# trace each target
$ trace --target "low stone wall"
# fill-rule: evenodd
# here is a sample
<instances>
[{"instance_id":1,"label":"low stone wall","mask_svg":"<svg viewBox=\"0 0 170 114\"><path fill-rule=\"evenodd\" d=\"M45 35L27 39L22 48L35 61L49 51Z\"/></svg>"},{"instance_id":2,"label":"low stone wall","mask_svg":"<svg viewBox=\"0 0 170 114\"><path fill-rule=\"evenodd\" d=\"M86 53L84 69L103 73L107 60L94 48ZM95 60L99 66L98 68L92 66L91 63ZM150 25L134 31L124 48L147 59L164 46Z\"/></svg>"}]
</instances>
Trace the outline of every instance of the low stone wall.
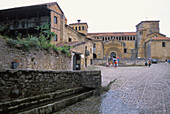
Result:
<instances>
[{"instance_id":1,"label":"low stone wall","mask_svg":"<svg viewBox=\"0 0 170 114\"><path fill-rule=\"evenodd\" d=\"M95 65L106 65L107 59L93 59L94 66Z\"/></svg>"},{"instance_id":2,"label":"low stone wall","mask_svg":"<svg viewBox=\"0 0 170 114\"><path fill-rule=\"evenodd\" d=\"M123 66L141 66L145 65L145 62L148 61L149 61L149 59L141 58L133 58L129 59L119 59L119 64L121 64ZM107 60L105 59L95 59L93 60L94 64L95 65L106 65Z\"/></svg>"},{"instance_id":3,"label":"low stone wall","mask_svg":"<svg viewBox=\"0 0 170 114\"><path fill-rule=\"evenodd\" d=\"M67 56L67 55L60 52L53 51L52 49L48 51L46 50L42 50L38 48L31 49L30 51L24 51L20 49L14 48L9 47L7 44L5 39L0 38L0 68L11 68L12 65L11 64L14 60L18 60L18 69L32 69L45 70L43 69L50 70L72 70L71 65L71 56Z\"/></svg>"},{"instance_id":4,"label":"low stone wall","mask_svg":"<svg viewBox=\"0 0 170 114\"><path fill-rule=\"evenodd\" d=\"M120 59L120 63L121 63L127 66L141 66L145 65L145 62L150 60L148 59L143 58L140 58L136 59Z\"/></svg>"},{"instance_id":5,"label":"low stone wall","mask_svg":"<svg viewBox=\"0 0 170 114\"><path fill-rule=\"evenodd\" d=\"M37 70L17 70L5 69L1 69L0 72L0 101L8 101L16 99L24 98L42 94L52 92L59 90L68 89L70 88L81 87L100 88L101 84L101 71L55 71L49 70L51 71Z\"/></svg>"}]
</instances>

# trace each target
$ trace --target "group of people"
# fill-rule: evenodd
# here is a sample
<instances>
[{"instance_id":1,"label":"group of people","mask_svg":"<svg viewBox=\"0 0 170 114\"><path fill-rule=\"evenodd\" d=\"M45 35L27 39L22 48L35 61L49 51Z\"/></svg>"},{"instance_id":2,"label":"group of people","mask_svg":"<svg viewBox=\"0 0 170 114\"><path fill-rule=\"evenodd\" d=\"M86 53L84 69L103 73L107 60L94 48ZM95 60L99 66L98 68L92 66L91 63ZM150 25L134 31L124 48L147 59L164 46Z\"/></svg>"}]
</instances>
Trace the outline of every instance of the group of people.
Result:
<instances>
[{"instance_id":1,"label":"group of people","mask_svg":"<svg viewBox=\"0 0 170 114\"><path fill-rule=\"evenodd\" d=\"M151 62L149 61L147 62L146 60L145 64L146 68L148 65L150 67L151 66Z\"/></svg>"},{"instance_id":2,"label":"group of people","mask_svg":"<svg viewBox=\"0 0 170 114\"><path fill-rule=\"evenodd\" d=\"M114 58L108 58L106 66L114 66L114 68L118 67L119 57L116 58L118 59Z\"/></svg>"}]
</instances>

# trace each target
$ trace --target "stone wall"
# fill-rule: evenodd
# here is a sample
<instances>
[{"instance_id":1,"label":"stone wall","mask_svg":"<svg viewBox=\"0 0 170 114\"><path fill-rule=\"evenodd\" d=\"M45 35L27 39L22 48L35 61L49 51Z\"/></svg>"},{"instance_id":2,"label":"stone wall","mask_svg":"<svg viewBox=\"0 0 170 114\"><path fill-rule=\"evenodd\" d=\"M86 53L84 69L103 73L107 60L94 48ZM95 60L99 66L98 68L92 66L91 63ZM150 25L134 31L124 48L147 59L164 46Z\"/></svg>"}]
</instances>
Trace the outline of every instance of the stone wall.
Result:
<instances>
[{"instance_id":1,"label":"stone wall","mask_svg":"<svg viewBox=\"0 0 170 114\"><path fill-rule=\"evenodd\" d=\"M107 59L93 59L93 64L96 65L106 65L107 61Z\"/></svg>"},{"instance_id":2,"label":"stone wall","mask_svg":"<svg viewBox=\"0 0 170 114\"><path fill-rule=\"evenodd\" d=\"M136 59L138 58L135 59L135 58L130 59L126 58L128 59L120 59L119 62L119 66L141 66L145 65L145 62L148 61L149 61L149 59L141 58ZM95 65L106 65L107 60L105 59L95 59L93 60L94 64Z\"/></svg>"},{"instance_id":3,"label":"stone wall","mask_svg":"<svg viewBox=\"0 0 170 114\"><path fill-rule=\"evenodd\" d=\"M13 69L15 70L7 69L1 69L0 72L0 101L7 101L11 100L24 98L42 94L52 92L56 92L54 91L60 90L78 87L84 87L97 88L95 89L100 88L101 84L101 71L56 71L52 70L47 71L41 70L19 70Z\"/></svg>"},{"instance_id":4,"label":"stone wall","mask_svg":"<svg viewBox=\"0 0 170 114\"><path fill-rule=\"evenodd\" d=\"M141 58L137 58L139 59L132 58L134 59L120 59L120 63L126 66L144 66L146 61L149 61L149 59Z\"/></svg>"},{"instance_id":5,"label":"stone wall","mask_svg":"<svg viewBox=\"0 0 170 114\"><path fill-rule=\"evenodd\" d=\"M18 69L32 69L45 70L43 69L50 70L72 70L71 65L71 55L70 57L65 54L51 50L50 51L38 49L38 48L31 49L30 51L24 51L20 49L14 48L10 48L7 44L5 39L0 38L0 68L11 68L11 63L15 60L17 59L19 64L18 65Z\"/></svg>"}]
</instances>

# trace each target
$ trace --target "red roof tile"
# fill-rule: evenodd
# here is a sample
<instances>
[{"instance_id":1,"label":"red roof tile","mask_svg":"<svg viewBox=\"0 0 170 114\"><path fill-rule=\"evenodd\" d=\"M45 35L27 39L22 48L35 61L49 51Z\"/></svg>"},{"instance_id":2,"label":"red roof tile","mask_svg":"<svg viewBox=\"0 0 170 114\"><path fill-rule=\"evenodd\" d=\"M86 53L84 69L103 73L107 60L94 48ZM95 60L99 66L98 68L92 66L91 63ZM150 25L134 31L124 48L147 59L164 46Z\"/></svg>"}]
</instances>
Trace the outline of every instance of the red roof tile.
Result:
<instances>
[{"instance_id":1,"label":"red roof tile","mask_svg":"<svg viewBox=\"0 0 170 114\"><path fill-rule=\"evenodd\" d=\"M157 37L155 38L150 39L152 40L170 40L170 38L166 37Z\"/></svg>"},{"instance_id":2,"label":"red roof tile","mask_svg":"<svg viewBox=\"0 0 170 114\"><path fill-rule=\"evenodd\" d=\"M88 33L88 36L126 36L137 35L137 33L135 32L111 32L109 33Z\"/></svg>"}]
</instances>

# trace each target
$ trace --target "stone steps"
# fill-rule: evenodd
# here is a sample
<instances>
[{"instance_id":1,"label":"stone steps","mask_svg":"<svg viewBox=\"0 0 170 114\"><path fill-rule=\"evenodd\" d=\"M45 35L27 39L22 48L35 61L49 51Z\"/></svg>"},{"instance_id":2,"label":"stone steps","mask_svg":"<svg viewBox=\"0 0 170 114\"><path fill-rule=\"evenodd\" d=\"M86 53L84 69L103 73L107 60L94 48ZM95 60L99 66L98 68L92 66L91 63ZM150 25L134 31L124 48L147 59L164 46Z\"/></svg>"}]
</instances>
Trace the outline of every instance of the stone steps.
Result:
<instances>
[{"instance_id":1,"label":"stone steps","mask_svg":"<svg viewBox=\"0 0 170 114\"><path fill-rule=\"evenodd\" d=\"M60 110L60 109L77 102L89 97L93 95L94 91L94 90L81 87L76 87L78 88L74 88L65 90L61 90L56 92L40 95L26 98L17 100L9 101L4 103L0 103L0 113L5 113L3 114L9 113L14 114L12 113L29 114L46 113L50 113L55 112Z\"/></svg>"}]
</instances>

